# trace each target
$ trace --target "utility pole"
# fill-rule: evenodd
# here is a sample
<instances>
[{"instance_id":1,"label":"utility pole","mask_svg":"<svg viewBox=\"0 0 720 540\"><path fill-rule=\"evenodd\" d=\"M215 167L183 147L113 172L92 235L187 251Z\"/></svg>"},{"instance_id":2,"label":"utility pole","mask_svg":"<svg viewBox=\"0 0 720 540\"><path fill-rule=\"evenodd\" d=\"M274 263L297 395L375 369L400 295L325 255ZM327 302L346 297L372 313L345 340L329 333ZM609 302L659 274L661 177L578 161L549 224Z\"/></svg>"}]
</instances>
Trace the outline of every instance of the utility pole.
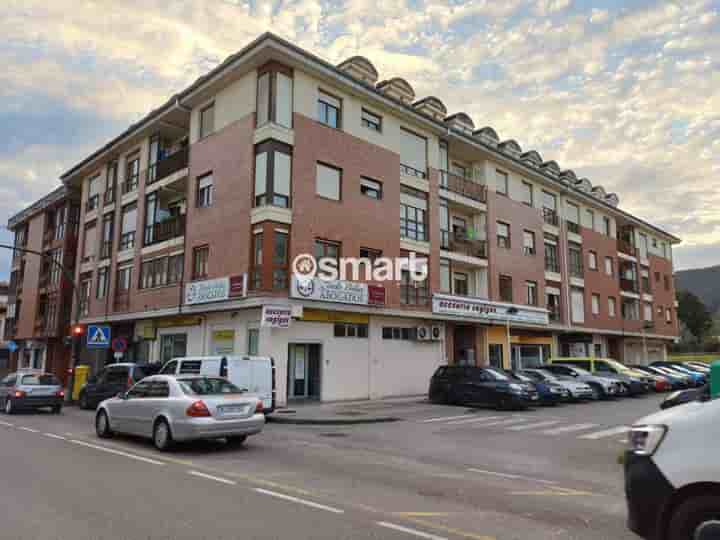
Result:
<instances>
[{"instance_id":1,"label":"utility pole","mask_svg":"<svg viewBox=\"0 0 720 540\"><path fill-rule=\"evenodd\" d=\"M48 253L44 253L29 249L16 247L14 245L0 244L0 249L8 249L13 251L13 257L16 252L29 254L38 256L42 259L49 259L51 263L59 267L62 272L64 277L72 287L75 298L75 308L72 326L72 346L69 383L68 384L68 390L65 397L66 401L71 401L74 383L74 378L75 368L79 360L81 340L84 331L79 324L81 304L80 291L78 286L74 280L74 276L60 263L54 260Z\"/></svg>"}]
</instances>

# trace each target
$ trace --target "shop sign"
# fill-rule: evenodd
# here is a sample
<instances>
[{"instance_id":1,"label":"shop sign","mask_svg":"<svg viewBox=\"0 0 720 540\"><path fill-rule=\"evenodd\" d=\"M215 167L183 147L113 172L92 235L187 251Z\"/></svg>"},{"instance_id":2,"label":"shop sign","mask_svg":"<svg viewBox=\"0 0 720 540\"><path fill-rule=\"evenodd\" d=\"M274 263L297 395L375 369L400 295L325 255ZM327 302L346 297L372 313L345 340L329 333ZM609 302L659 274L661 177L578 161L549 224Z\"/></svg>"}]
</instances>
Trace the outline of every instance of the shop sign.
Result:
<instances>
[{"instance_id":1,"label":"shop sign","mask_svg":"<svg viewBox=\"0 0 720 540\"><path fill-rule=\"evenodd\" d=\"M434 294L433 299L433 313L479 319L539 324L548 324L548 310L488 301L471 299L450 295Z\"/></svg>"},{"instance_id":2,"label":"shop sign","mask_svg":"<svg viewBox=\"0 0 720 540\"><path fill-rule=\"evenodd\" d=\"M195 305L227 300L230 295L230 279L227 277L188 283L185 292L185 304L190 305Z\"/></svg>"},{"instance_id":3,"label":"shop sign","mask_svg":"<svg viewBox=\"0 0 720 540\"><path fill-rule=\"evenodd\" d=\"M201 325L202 319L198 317L188 316L183 317L175 317L162 319L158 319L154 324L156 328L166 328L181 327ZM148 329L147 325L145 328Z\"/></svg>"},{"instance_id":4,"label":"shop sign","mask_svg":"<svg viewBox=\"0 0 720 540\"><path fill-rule=\"evenodd\" d=\"M302 320L312 322L346 323L359 324L369 324L369 315L362 313L356 313L333 311L305 308L302 315Z\"/></svg>"},{"instance_id":5,"label":"shop sign","mask_svg":"<svg viewBox=\"0 0 720 540\"><path fill-rule=\"evenodd\" d=\"M262 311L261 327L277 328L289 328L292 318L292 308L288 305L264 305Z\"/></svg>"},{"instance_id":6,"label":"shop sign","mask_svg":"<svg viewBox=\"0 0 720 540\"><path fill-rule=\"evenodd\" d=\"M296 298L329 302L359 305L370 305L369 286L365 283L337 280L331 281L327 281L320 278L299 278L293 274L291 285L291 296ZM373 301L380 301L380 293L376 289L373 293ZM381 297L384 304L384 290Z\"/></svg>"},{"instance_id":7,"label":"shop sign","mask_svg":"<svg viewBox=\"0 0 720 540\"><path fill-rule=\"evenodd\" d=\"M224 355L230 355L234 353L235 334L235 330L217 330L212 332L212 354L217 356Z\"/></svg>"}]
</instances>

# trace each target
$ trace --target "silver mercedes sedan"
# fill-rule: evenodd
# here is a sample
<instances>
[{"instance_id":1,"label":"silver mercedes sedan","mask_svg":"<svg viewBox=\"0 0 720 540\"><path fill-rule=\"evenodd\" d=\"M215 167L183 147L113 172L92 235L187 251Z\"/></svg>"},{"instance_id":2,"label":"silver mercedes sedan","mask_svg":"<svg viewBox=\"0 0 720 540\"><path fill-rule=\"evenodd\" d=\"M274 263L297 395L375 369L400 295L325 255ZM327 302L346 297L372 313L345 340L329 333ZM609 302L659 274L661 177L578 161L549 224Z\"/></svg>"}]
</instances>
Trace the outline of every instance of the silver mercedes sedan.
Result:
<instances>
[{"instance_id":1,"label":"silver mercedes sedan","mask_svg":"<svg viewBox=\"0 0 720 540\"><path fill-rule=\"evenodd\" d=\"M204 439L227 439L229 443L243 444L248 436L260 433L265 425L262 402L259 398L248 394L225 379L217 377L156 375L142 379L125 393L101 402L97 409L95 422L97 436L107 438L116 433L135 435L152 439L156 448L162 451L169 449L174 442Z\"/></svg>"}]
</instances>

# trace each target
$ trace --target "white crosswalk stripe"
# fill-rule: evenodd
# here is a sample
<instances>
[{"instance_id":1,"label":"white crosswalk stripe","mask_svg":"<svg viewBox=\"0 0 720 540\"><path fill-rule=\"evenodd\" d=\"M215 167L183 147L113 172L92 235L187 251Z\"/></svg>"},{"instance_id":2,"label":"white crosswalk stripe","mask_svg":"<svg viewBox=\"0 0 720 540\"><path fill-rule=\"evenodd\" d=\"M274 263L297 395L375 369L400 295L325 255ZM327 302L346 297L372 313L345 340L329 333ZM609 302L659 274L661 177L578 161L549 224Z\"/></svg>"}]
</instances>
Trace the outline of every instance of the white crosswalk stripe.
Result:
<instances>
[{"instance_id":1,"label":"white crosswalk stripe","mask_svg":"<svg viewBox=\"0 0 720 540\"><path fill-rule=\"evenodd\" d=\"M537 422L508 427L508 431L522 431L540 428L547 427L558 424L561 422L556 420L557 421L549 421Z\"/></svg>"},{"instance_id":2,"label":"white crosswalk stripe","mask_svg":"<svg viewBox=\"0 0 720 540\"><path fill-rule=\"evenodd\" d=\"M612 428L588 434L577 437L580 439L589 440L595 440L616 435L623 434L630 430L630 427L626 426L618 426L613 428Z\"/></svg>"},{"instance_id":3,"label":"white crosswalk stripe","mask_svg":"<svg viewBox=\"0 0 720 540\"><path fill-rule=\"evenodd\" d=\"M438 417L426 419L421 421L421 423L431 423L461 419L467 419L471 417L475 417L475 415L469 414L465 414L456 416L452 416Z\"/></svg>"},{"instance_id":4,"label":"white crosswalk stripe","mask_svg":"<svg viewBox=\"0 0 720 540\"><path fill-rule=\"evenodd\" d=\"M498 426L505 427L514 424L518 424L526 422L528 418L517 418L513 419L509 419L492 422L480 425L480 427L489 427Z\"/></svg>"},{"instance_id":5,"label":"white crosswalk stripe","mask_svg":"<svg viewBox=\"0 0 720 540\"><path fill-rule=\"evenodd\" d=\"M448 422L447 425L463 425L488 422L502 418L502 416L486 416L484 417L479 417L473 418L471 419L459 420Z\"/></svg>"},{"instance_id":6,"label":"white crosswalk stripe","mask_svg":"<svg viewBox=\"0 0 720 540\"><path fill-rule=\"evenodd\" d=\"M598 424L588 423L583 424L574 424L567 426L563 426L550 429L542 431L541 433L547 435L555 435L586 430L591 429L598 427Z\"/></svg>"}]
</instances>

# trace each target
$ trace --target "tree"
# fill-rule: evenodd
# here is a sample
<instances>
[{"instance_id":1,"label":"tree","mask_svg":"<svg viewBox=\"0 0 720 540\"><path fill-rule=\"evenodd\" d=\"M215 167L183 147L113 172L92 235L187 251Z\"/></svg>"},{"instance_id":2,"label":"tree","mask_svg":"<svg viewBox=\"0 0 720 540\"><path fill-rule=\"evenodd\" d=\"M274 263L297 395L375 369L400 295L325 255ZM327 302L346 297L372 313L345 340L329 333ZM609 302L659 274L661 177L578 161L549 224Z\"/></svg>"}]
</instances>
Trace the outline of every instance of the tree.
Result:
<instances>
[{"instance_id":1,"label":"tree","mask_svg":"<svg viewBox=\"0 0 720 540\"><path fill-rule=\"evenodd\" d=\"M693 335L698 342L702 343L706 333L710 330L713 324L713 320L712 315L700 299L695 295L688 291L680 291L678 294L678 300L679 304L678 311L678 316L680 320Z\"/></svg>"}]
</instances>

